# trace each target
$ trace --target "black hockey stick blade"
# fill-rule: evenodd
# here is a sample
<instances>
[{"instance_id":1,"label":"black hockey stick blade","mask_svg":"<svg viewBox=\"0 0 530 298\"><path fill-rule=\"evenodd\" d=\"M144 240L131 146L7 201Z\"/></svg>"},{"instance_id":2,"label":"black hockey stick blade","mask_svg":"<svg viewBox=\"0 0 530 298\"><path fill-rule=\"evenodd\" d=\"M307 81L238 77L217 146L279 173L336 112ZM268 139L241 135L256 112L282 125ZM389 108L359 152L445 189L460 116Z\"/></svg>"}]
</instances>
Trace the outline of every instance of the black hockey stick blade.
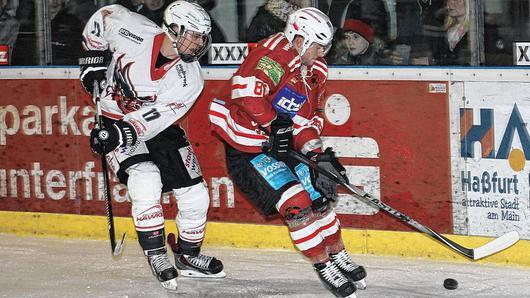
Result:
<instances>
[{"instance_id":1,"label":"black hockey stick blade","mask_svg":"<svg viewBox=\"0 0 530 298\"><path fill-rule=\"evenodd\" d=\"M374 206L397 218L413 227L419 231L424 233L452 249L473 260L477 260L499 252L506 249L516 243L521 238L516 231L512 231L492 240L484 245L474 249L467 248L451 240L431 229L423 225L406 215L386 204L360 189L346 182L335 174L323 168L319 167L317 163L308 159L307 157L297 152L291 150L289 155L300 161L348 189L351 193L364 202Z\"/></svg>"}]
</instances>

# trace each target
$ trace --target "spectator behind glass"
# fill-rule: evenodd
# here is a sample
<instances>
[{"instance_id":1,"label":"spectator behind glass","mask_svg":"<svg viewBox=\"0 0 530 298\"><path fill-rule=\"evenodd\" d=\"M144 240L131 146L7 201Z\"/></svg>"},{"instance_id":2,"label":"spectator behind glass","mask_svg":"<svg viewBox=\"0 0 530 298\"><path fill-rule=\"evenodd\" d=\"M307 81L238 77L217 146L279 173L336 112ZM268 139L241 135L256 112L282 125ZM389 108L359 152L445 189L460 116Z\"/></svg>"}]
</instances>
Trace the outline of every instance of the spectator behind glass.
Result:
<instances>
[{"instance_id":1,"label":"spectator behind glass","mask_svg":"<svg viewBox=\"0 0 530 298\"><path fill-rule=\"evenodd\" d=\"M114 3L121 5L125 7L131 11L136 12L143 7L143 0L119 0Z\"/></svg>"},{"instance_id":2,"label":"spectator behind glass","mask_svg":"<svg viewBox=\"0 0 530 298\"><path fill-rule=\"evenodd\" d=\"M63 8L57 12L57 15L51 20L52 36L52 61L54 65L77 65L81 52L81 34L85 24L97 8L93 1L79 0L69 0Z\"/></svg>"},{"instance_id":3,"label":"spectator behind glass","mask_svg":"<svg viewBox=\"0 0 530 298\"><path fill-rule=\"evenodd\" d=\"M440 55L438 58L438 65L470 65L470 51L468 41L469 21L469 0L447 0L447 16L444 24L445 34L444 42L442 44L442 48L440 51Z\"/></svg>"},{"instance_id":4,"label":"spectator behind glass","mask_svg":"<svg viewBox=\"0 0 530 298\"><path fill-rule=\"evenodd\" d=\"M370 65L385 64L387 63L377 52L372 45L374 40L374 29L366 22L355 19L346 19L342 28L337 30L335 37L334 44L329 54L326 58L330 61L330 64L339 65Z\"/></svg>"},{"instance_id":5,"label":"spectator behind glass","mask_svg":"<svg viewBox=\"0 0 530 298\"><path fill-rule=\"evenodd\" d=\"M200 5L207 11L210 16L211 24L211 30L210 34L213 43L225 43L226 39L224 34L218 24L212 17L210 11L216 7L216 0L199 0L197 1L189 1L192 2L196 2ZM204 55L199 59L200 65L208 65L208 55ZM209 51L213 50L210 47Z\"/></svg>"},{"instance_id":6,"label":"spectator behind glass","mask_svg":"<svg viewBox=\"0 0 530 298\"><path fill-rule=\"evenodd\" d=\"M141 1L135 0L119 0L114 4L119 4L125 7L134 12L136 12L146 17L155 23L159 26L161 26L163 22L163 17L166 7L173 1L169 0L145 0ZM189 2L194 2L193 0Z\"/></svg>"},{"instance_id":7,"label":"spectator behind glass","mask_svg":"<svg viewBox=\"0 0 530 298\"><path fill-rule=\"evenodd\" d=\"M20 23L20 28L17 40L16 48L13 53L13 60L15 65L39 65L40 59L44 54L38 52L36 29L35 14L35 0L19 0L19 5L16 11L16 18ZM66 0L47 0L48 8L48 15L50 20L53 20L58 12L62 9L65 4Z\"/></svg>"},{"instance_id":8,"label":"spectator behind glass","mask_svg":"<svg viewBox=\"0 0 530 298\"><path fill-rule=\"evenodd\" d=\"M330 20L335 28L342 28L343 20L348 19L361 19L370 24L374 30L374 42L373 46L379 51L384 48L388 38L388 22L389 18L384 1L380 0L332 0L329 9L329 13Z\"/></svg>"},{"instance_id":9,"label":"spectator behind glass","mask_svg":"<svg viewBox=\"0 0 530 298\"><path fill-rule=\"evenodd\" d=\"M513 47L512 47L508 37L500 34L499 29L499 18L492 14L484 13L484 37L485 59L485 64L489 66L508 66L513 64Z\"/></svg>"},{"instance_id":10,"label":"spectator behind glass","mask_svg":"<svg viewBox=\"0 0 530 298\"><path fill-rule=\"evenodd\" d=\"M420 0L416 1L404 0L396 0L396 6L397 28L397 38L393 43L397 45L403 44L411 46L410 64L415 65L431 65L435 63L440 54L441 45L445 36L444 23L447 11L445 0ZM389 51L388 55L392 60L394 64L403 64L403 59L396 51Z\"/></svg>"},{"instance_id":11,"label":"spectator behind glass","mask_svg":"<svg viewBox=\"0 0 530 298\"><path fill-rule=\"evenodd\" d=\"M218 43L222 43L226 42L226 39L224 33L221 29L218 24L211 16L211 15L210 11L214 9L217 5L217 1L215 0L198 0L197 3L203 7L209 14L211 19L211 33L210 33L212 40L212 42ZM203 56L203 58L205 57L207 56ZM192 2L194 1L189 1Z\"/></svg>"},{"instance_id":12,"label":"spectator behind glass","mask_svg":"<svg viewBox=\"0 0 530 298\"><path fill-rule=\"evenodd\" d=\"M257 42L277 32L283 32L286 25L287 17L296 10L302 7L304 1L268 0L263 6L259 7L257 13L253 18L247 30L247 42Z\"/></svg>"},{"instance_id":13,"label":"spectator behind glass","mask_svg":"<svg viewBox=\"0 0 530 298\"><path fill-rule=\"evenodd\" d=\"M10 52L12 52L16 42L19 29L19 22L15 18L16 7L14 7L14 1L9 2L8 0L0 0L0 45L5 45L9 46ZM10 59L8 56L8 61L12 64Z\"/></svg>"}]
</instances>

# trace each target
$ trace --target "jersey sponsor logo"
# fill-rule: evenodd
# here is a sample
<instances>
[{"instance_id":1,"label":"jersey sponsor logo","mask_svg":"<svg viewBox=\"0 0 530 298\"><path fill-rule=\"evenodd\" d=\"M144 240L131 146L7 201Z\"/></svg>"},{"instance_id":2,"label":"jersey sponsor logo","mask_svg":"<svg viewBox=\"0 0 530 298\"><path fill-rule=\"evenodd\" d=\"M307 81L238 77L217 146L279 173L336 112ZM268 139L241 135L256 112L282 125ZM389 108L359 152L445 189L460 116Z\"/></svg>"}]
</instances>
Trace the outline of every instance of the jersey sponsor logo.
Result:
<instances>
[{"instance_id":1,"label":"jersey sponsor logo","mask_svg":"<svg viewBox=\"0 0 530 298\"><path fill-rule=\"evenodd\" d=\"M145 40L141 37L135 34L124 28L120 28L119 30L119 34L127 39L128 39L138 44L139 44Z\"/></svg>"},{"instance_id":2,"label":"jersey sponsor logo","mask_svg":"<svg viewBox=\"0 0 530 298\"><path fill-rule=\"evenodd\" d=\"M290 182L297 180L293 174L285 164L274 159L264 154L260 154L250 161L254 167L258 172L268 183L272 187L276 190L280 189L281 187Z\"/></svg>"},{"instance_id":3,"label":"jersey sponsor logo","mask_svg":"<svg viewBox=\"0 0 530 298\"><path fill-rule=\"evenodd\" d=\"M321 197L321 194L317 191L315 189L312 184L309 167L307 165L303 164L298 164L295 168L296 175L298 176L300 182L306 191L309 193L311 200L315 200Z\"/></svg>"},{"instance_id":4,"label":"jersey sponsor logo","mask_svg":"<svg viewBox=\"0 0 530 298\"><path fill-rule=\"evenodd\" d=\"M202 172L195 154L191 146L185 146L187 147L180 148L179 150L180 156L181 154L182 161L191 179L194 179L199 177L202 176Z\"/></svg>"},{"instance_id":5,"label":"jersey sponsor logo","mask_svg":"<svg viewBox=\"0 0 530 298\"><path fill-rule=\"evenodd\" d=\"M185 103L178 102L174 102L167 105L175 114L178 114L178 111L176 111L183 108L187 108L187 107Z\"/></svg>"},{"instance_id":6,"label":"jersey sponsor logo","mask_svg":"<svg viewBox=\"0 0 530 298\"><path fill-rule=\"evenodd\" d=\"M186 71L183 66L182 64L177 64L176 67L177 74L179 78L182 82L182 86L185 87L189 86L188 85Z\"/></svg>"},{"instance_id":7,"label":"jersey sponsor logo","mask_svg":"<svg viewBox=\"0 0 530 298\"><path fill-rule=\"evenodd\" d=\"M274 109L279 113L286 113L293 117L297 114L301 107L303 105L307 98L306 96L296 92L290 88L286 86L280 90L272 101Z\"/></svg>"},{"instance_id":8,"label":"jersey sponsor logo","mask_svg":"<svg viewBox=\"0 0 530 298\"><path fill-rule=\"evenodd\" d=\"M270 78L275 86L279 83L284 73L283 69L279 63L270 58L265 56L260 59L257 64L256 69L261 70Z\"/></svg>"}]
</instances>

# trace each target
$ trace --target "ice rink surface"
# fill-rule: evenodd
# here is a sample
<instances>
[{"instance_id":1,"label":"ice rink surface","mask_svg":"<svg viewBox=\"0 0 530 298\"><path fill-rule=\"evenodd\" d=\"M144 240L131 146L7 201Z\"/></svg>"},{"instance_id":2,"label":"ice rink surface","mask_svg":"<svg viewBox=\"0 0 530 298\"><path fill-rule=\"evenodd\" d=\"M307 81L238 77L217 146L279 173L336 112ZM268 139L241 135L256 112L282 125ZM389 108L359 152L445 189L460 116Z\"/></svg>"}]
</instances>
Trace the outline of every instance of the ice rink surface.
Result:
<instances>
[{"instance_id":1,"label":"ice rink surface","mask_svg":"<svg viewBox=\"0 0 530 298\"><path fill-rule=\"evenodd\" d=\"M202 252L221 258L225 265L226 278L217 280L180 278L178 293L167 293L154 278L136 240L130 239L126 242L125 251L119 259L112 259L108 241L80 240L49 238L37 238L0 234L0 297L204 297L333 297L321 284L309 263L298 253L291 251L205 247ZM368 255L351 256L368 270L368 290L356 291L360 297L530 297L530 268L518 268L463 262L458 263ZM444 278L455 278L460 283L457 290L447 290L442 286Z\"/></svg>"}]
</instances>

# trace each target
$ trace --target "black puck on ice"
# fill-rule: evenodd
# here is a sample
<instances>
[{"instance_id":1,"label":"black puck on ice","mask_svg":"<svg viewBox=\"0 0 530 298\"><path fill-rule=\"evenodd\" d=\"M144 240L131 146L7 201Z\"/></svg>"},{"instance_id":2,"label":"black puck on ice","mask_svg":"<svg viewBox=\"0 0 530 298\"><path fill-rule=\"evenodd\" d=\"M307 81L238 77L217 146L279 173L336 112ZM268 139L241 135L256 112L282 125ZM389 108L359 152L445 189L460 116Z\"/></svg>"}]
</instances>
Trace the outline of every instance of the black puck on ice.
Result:
<instances>
[{"instance_id":1,"label":"black puck on ice","mask_svg":"<svg viewBox=\"0 0 530 298\"><path fill-rule=\"evenodd\" d=\"M443 285L446 289L453 290L457 288L458 286L458 282L454 279L450 278L446 278L448 279L445 279Z\"/></svg>"}]
</instances>

